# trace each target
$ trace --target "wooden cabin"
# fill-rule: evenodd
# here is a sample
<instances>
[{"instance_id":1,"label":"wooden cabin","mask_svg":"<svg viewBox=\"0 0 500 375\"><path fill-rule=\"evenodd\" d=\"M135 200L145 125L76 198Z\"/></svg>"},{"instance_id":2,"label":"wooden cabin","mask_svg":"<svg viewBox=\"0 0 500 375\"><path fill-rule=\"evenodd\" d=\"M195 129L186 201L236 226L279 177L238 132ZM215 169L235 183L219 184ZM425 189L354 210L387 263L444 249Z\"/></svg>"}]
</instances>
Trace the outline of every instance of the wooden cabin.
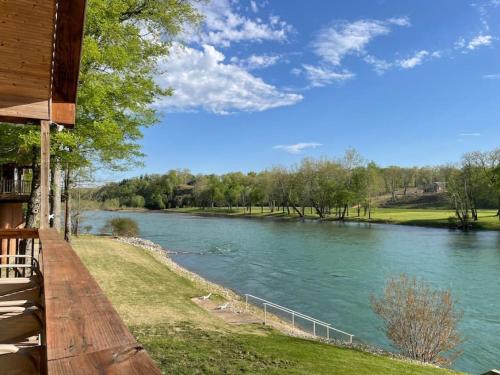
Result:
<instances>
[{"instance_id":1,"label":"wooden cabin","mask_svg":"<svg viewBox=\"0 0 500 375\"><path fill-rule=\"evenodd\" d=\"M86 4L84 0L0 0L0 122L40 127L41 141L41 203L39 228L22 229L22 205L31 194L21 166L3 165L0 180L0 240L5 251L1 252L0 273L0 374L161 374L145 351L137 342L70 245L54 230L49 228L50 129L65 127L68 132L75 126L76 103Z\"/></svg>"}]
</instances>

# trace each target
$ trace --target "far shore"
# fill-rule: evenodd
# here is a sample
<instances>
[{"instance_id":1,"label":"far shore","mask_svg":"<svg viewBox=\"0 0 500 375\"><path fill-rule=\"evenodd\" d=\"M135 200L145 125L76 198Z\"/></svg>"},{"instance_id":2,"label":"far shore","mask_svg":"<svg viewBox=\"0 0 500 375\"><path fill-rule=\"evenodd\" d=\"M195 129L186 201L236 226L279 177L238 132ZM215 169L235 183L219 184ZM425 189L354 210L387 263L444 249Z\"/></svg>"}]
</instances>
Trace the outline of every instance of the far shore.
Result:
<instances>
[{"instance_id":1,"label":"far shore","mask_svg":"<svg viewBox=\"0 0 500 375\"><path fill-rule=\"evenodd\" d=\"M385 224L414 226L449 229L456 229L453 219L455 215L453 210L428 208L423 209L401 208L377 208L372 211L372 215L371 219L364 215L362 209L359 217L356 209L352 209L350 215L344 218L344 222L352 222ZM129 208L109 209L104 211L156 212L185 214L209 217L244 218L253 219L268 219L288 221L316 220L327 221L339 221L335 216L329 216L325 218L321 218L313 212L312 215L309 207L307 208L304 217L300 217L297 213L291 211L289 215L287 212L277 211L271 212L266 206L262 212L261 207L253 207L251 213L243 208L237 208L219 207L209 208L189 207L187 208L173 208L161 210L151 210L143 208ZM472 230L483 230L500 231L500 221L496 214L496 210L479 210L479 220L472 223Z\"/></svg>"}]
</instances>

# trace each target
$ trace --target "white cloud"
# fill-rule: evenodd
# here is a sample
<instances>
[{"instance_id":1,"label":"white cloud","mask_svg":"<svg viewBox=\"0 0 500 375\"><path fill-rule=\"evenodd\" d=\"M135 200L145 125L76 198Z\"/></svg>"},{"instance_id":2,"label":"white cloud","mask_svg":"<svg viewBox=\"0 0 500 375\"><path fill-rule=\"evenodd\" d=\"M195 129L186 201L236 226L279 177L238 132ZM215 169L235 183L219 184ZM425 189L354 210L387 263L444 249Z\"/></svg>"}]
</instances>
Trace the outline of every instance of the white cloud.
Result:
<instances>
[{"instance_id":1,"label":"white cloud","mask_svg":"<svg viewBox=\"0 0 500 375\"><path fill-rule=\"evenodd\" d=\"M375 56L367 55L364 59L364 61L373 66L376 73L380 75L385 73L387 70L395 68L406 69L412 69L428 60L442 57L442 53L439 51L430 52L426 50L421 50L416 52L411 56L407 58L401 59L396 60L391 62L373 57Z\"/></svg>"},{"instance_id":2,"label":"white cloud","mask_svg":"<svg viewBox=\"0 0 500 375\"><path fill-rule=\"evenodd\" d=\"M490 35L479 35L470 40L466 47L466 48L470 50L474 50L479 47L484 46L490 45L492 43L493 37Z\"/></svg>"},{"instance_id":3,"label":"white cloud","mask_svg":"<svg viewBox=\"0 0 500 375\"><path fill-rule=\"evenodd\" d=\"M231 58L231 62L250 70L262 69L276 64L280 60L281 56L277 55L258 55L252 54L248 58L242 59L235 57Z\"/></svg>"},{"instance_id":4,"label":"white cloud","mask_svg":"<svg viewBox=\"0 0 500 375\"><path fill-rule=\"evenodd\" d=\"M405 69L411 69L423 63L422 62L431 54L429 52L425 50L421 50L421 51L416 52L413 56L406 59L402 59L397 61L396 64L402 68Z\"/></svg>"},{"instance_id":5,"label":"white cloud","mask_svg":"<svg viewBox=\"0 0 500 375\"><path fill-rule=\"evenodd\" d=\"M459 136L462 137L477 137L481 136L481 133L460 133Z\"/></svg>"},{"instance_id":6,"label":"white cloud","mask_svg":"<svg viewBox=\"0 0 500 375\"><path fill-rule=\"evenodd\" d=\"M301 142L303 143L299 143L290 145L277 145L272 148L277 149L283 150L291 154L298 154L302 153L302 151L308 148L312 148L313 149L322 146L322 144L315 142Z\"/></svg>"},{"instance_id":7,"label":"white cloud","mask_svg":"<svg viewBox=\"0 0 500 375\"><path fill-rule=\"evenodd\" d=\"M254 13L257 13L259 9L258 10L258 6L257 3L253 0L250 1L251 8Z\"/></svg>"},{"instance_id":8,"label":"white cloud","mask_svg":"<svg viewBox=\"0 0 500 375\"><path fill-rule=\"evenodd\" d=\"M325 61L333 65L339 66L346 55L354 55L365 54L365 49L372 39L378 36L390 34L391 30L391 25L402 26L409 26L411 22L406 18L391 18L384 21L374 20L359 20L351 23L345 22L338 22L328 27L322 29L317 36L313 43L314 52Z\"/></svg>"},{"instance_id":9,"label":"white cloud","mask_svg":"<svg viewBox=\"0 0 500 375\"><path fill-rule=\"evenodd\" d=\"M366 57L365 55L364 61L369 64L372 65L376 73L380 75L384 74L387 70L391 69L394 65L394 64L382 59L379 59L371 55L367 55Z\"/></svg>"},{"instance_id":10,"label":"white cloud","mask_svg":"<svg viewBox=\"0 0 500 375\"><path fill-rule=\"evenodd\" d=\"M237 65L224 63L225 56L211 45L204 45L202 50L182 46L174 43L168 58L161 62L161 70L166 72L156 79L162 87L172 87L175 95L160 99L155 106L171 111L189 111L201 108L209 112L220 114L226 114L238 111L251 112L258 112L277 107L293 105L299 102L303 99L302 95L289 92L285 92L253 75Z\"/></svg>"},{"instance_id":11,"label":"white cloud","mask_svg":"<svg viewBox=\"0 0 500 375\"><path fill-rule=\"evenodd\" d=\"M483 75L482 78L487 79L500 79L500 74L486 74L488 75Z\"/></svg>"},{"instance_id":12,"label":"white cloud","mask_svg":"<svg viewBox=\"0 0 500 375\"><path fill-rule=\"evenodd\" d=\"M327 68L319 66L315 66L304 64L303 67L303 71L306 77L310 83L312 87L319 87L338 82L342 82L354 78L355 75L352 73L347 71L337 72Z\"/></svg>"},{"instance_id":13,"label":"white cloud","mask_svg":"<svg viewBox=\"0 0 500 375\"><path fill-rule=\"evenodd\" d=\"M261 18L251 19L238 13L234 8L234 2L227 0L212 0L212 1L199 3L198 7L200 11L204 16L204 24L201 31L197 33L192 30L188 30L184 37L189 41L204 44L227 47L233 42L241 42L286 41L288 36L292 32L293 27L276 15L269 17L269 22L264 22Z\"/></svg>"},{"instance_id":14,"label":"white cloud","mask_svg":"<svg viewBox=\"0 0 500 375\"><path fill-rule=\"evenodd\" d=\"M411 23L408 17L394 17L387 19L387 22L398 26L410 27L411 25Z\"/></svg>"}]
</instances>

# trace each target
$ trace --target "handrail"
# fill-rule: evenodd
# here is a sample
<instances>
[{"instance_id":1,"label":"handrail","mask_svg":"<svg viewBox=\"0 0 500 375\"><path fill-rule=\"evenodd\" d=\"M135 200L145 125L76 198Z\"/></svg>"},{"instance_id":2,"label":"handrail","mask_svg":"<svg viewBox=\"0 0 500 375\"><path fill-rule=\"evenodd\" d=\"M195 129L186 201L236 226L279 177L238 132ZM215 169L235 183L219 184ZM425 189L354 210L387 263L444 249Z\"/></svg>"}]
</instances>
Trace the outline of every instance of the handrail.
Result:
<instances>
[{"instance_id":1,"label":"handrail","mask_svg":"<svg viewBox=\"0 0 500 375\"><path fill-rule=\"evenodd\" d=\"M0 179L0 193L5 194L19 194L23 195L30 194L31 190L31 181L28 180Z\"/></svg>"},{"instance_id":2,"label":"handrail","mask_svg":"<svg viewBox=\"0 0 500 375\"><path fill-rule=\"evenodd\" d=\"M267 306L272 307L278 310L288 313L292 315L292 327L295 328L295 318L297 317L313 323L313 336L317 338L316 331L316 325L320 325L326 328L327 336L327 340L330 341L330 330L339 333L348 337L348 343L352 345L354 335L344 331L332 327L330 323L327 323L317 319L285 307L266 300L262 298L249 294L245 294L245 299L246 309L248 309L249 298L262 302L262 304L264 307L264 324L268 323L267 322Z\"/></svg>"},{"instance_id":3,"label":"handrail","mask_svg":"<svg viewBox=\"0 0 500 375\"><path fill-rule=\"evenodd\" d=\"M0 229L0 278L21 277L32 276L38 266L37 259L40 255L41 246L37 229L23 228L18 229Z\"/></svg>"}]
</instances>

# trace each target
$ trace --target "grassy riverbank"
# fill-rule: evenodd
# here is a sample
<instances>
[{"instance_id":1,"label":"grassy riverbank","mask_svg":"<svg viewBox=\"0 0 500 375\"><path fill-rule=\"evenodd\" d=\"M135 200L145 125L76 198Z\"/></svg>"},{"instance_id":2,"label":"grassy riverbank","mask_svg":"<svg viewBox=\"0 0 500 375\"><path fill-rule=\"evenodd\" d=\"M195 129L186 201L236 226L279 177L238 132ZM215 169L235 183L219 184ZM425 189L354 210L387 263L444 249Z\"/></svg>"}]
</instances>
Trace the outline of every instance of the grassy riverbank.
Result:
<instances>
[{"instance_id":1,"label":"grassy riverbank","mask_svg":"<svg viewBox=\"0 0 500 375\"><path fill-rule=\"evenodd\" d=\"M394 208L377 208L372 211L372 217L370 221L362 212L358 218L356 210L352 210L349 216L345 218L346 221L382 223L445 228L450 228L450 218L454 218L455 214L453 210L441 209L416 209ZM299 217L297 213L290 211L290 214L279 211L271 212L266 206L262 211L260 207L253 207L251 213L243 208L235 208L231 209L225 208L189 208L166 209L167 212L185 213L212 216L245 217L251 217L255 218L264 217L270 217L286 219L295 219ZM496 215L496 210L479 210L479 220L473 224L475 229L484 230L500 230L500 221ZM307 208L304 216L309 219L319 219L319 216ZM334 220L336 217L328 217L327 220Z\"/></svg>"},{"instance_id":2,"label":"grassy riverbank","mask_svg":"<svg viewBox=\"0 0 500 375\"><path fill-rule=\"evenodd\" d=\"M288 336L259 324L229 325L192 302L191 298L205 294L205 289L171 271L151 253L136 247L120 243L109 238L83 236L74 240L73 246L106 293L126 323L165 373L186 374L254 373L277 374L450 374L455 372L424 366L420 366L393 359Z\"/></svg>"}]
</instances>

